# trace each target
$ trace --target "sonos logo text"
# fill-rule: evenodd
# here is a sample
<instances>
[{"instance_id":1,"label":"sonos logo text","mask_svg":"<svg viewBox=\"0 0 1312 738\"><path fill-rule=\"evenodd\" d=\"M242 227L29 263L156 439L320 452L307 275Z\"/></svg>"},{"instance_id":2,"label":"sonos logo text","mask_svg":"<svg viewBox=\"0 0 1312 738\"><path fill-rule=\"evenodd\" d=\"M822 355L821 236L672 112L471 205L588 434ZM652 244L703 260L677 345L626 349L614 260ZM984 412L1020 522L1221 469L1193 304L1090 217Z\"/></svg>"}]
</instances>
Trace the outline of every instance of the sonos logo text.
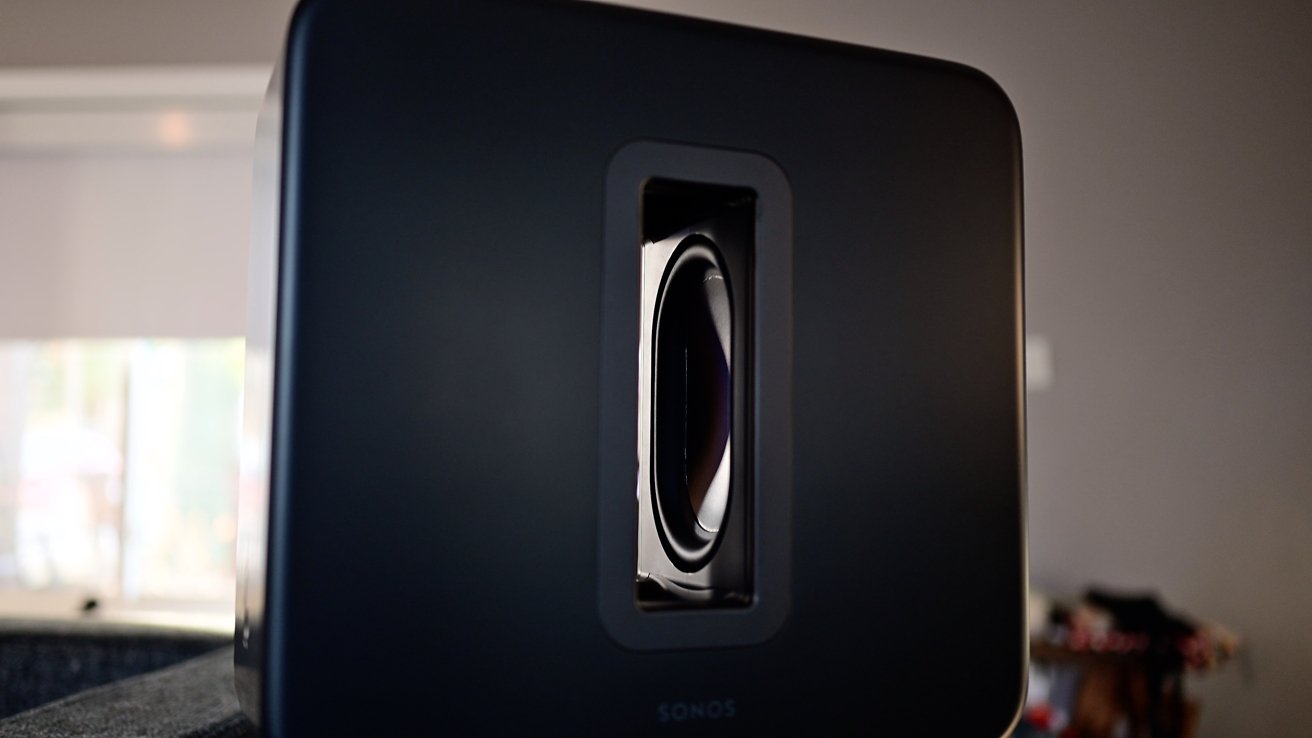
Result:
<instances>
[{"instance_id":1,"label":"sonos logo text","mask_svg":"<svg viewBox=\"0 0 1312 738\"><path fill-rule=\"evenodd\" d=\"M731 699L724 700L710 700L695 702L682 701L661 703L658 707L658 721L662 723L675 723L693 720L707 720L730 719L736 717L736 708L735 701Z\"/></svg>"}]
</instances>

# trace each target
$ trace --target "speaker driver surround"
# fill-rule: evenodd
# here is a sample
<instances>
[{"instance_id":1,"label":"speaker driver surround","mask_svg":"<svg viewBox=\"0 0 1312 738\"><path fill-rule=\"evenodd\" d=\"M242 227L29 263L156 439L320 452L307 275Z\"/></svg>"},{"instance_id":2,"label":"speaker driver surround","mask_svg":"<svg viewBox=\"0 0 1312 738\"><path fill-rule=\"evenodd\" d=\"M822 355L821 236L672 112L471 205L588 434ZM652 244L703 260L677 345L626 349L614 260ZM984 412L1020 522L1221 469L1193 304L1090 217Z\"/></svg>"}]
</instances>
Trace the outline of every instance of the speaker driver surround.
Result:
<instances>
[{"instance_id":1,"label":"speaker driver surround","mask_svg":"<svg viewBox=\"0 0 1312 738\"><path fill-rule=\"evenodd\" d=\"M731 499L733 400L732 376L733 312L727 273L712 241L695 236L685 239L672 255L659 290L653 332L655 346L652 379L652 497L661 540L672 562L684 571L697 571L713 556Z\"/></svg>"}]
</instances>

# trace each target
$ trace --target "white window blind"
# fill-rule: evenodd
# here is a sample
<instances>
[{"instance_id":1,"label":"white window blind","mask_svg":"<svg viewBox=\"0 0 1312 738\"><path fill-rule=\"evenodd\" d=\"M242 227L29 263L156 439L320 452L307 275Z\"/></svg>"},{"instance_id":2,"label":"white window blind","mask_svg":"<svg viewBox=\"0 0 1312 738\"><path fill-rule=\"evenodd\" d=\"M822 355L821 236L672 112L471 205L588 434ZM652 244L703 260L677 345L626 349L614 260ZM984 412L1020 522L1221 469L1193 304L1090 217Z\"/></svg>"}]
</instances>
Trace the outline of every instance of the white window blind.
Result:
<instances>
[{"instance_id":1,"label":"white window blind","mask_svg":"<svg viewBox=\"0 0 1312 738\"><path fill-rule=\"evenodd\" d=\"M237 336L244 332L246 264L250 232L252 154L255 122L269 70L243 67L218 69L0 70L0 339L85 338L145 336L194 337Z\"/></svg>"}]
</instances>

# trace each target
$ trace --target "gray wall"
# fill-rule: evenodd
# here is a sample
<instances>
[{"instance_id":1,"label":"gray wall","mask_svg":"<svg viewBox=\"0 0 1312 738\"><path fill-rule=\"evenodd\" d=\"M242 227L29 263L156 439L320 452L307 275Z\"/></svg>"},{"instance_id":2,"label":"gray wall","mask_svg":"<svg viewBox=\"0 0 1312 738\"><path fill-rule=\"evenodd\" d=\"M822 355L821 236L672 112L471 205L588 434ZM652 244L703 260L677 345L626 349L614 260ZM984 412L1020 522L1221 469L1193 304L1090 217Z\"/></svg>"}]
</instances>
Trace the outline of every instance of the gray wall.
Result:
<instances>
[{"instance_id":1,"label":"gray wall","mask_svg":"<svg viewBox=\"0 0 1312 738\"><path fill-rule=\"evenodd\" d=\"M1051 388L1032 394L1030 408L1031 562L1034 584L1057 594L1072 594L1089 583L1158 590L1175 606L1231 625L1248 639L1244 661L1193 685L1205 700L1201 736L1307 737L1312 717L1312 495L1312 50L1312 12L1295 2L1262 4L919 0L629 0L632 4L959 60L986 70L1009 91L1019 112L1025 142L1029 327L1052 346L1055 373ZM0 65L270 61L286 1L0 0Z\"/></svg>"},{"instance_id":2,"label":"gray wall","mask_svg":"<svg viewBox=\"0 0 1312 738\"><path fill-rule=\"evenodd\" d=\"M282 40L286 18L294 2L290 0L67 0L0 0L0 67L27 66L76 66L176 64L271 63Z\"/></svg>"}]
</instances>

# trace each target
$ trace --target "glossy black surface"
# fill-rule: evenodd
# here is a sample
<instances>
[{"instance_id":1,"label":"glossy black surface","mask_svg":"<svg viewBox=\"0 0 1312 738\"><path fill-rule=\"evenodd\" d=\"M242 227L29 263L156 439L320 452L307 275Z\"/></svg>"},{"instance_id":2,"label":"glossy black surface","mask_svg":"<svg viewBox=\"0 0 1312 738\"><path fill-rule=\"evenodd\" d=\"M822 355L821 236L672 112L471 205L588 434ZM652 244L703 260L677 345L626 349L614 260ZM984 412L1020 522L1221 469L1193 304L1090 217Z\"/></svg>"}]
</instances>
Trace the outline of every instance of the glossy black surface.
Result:
<instances>
[{"instance_id":1,"label":"glossy black surface","mask_svg":"<svg viewBox=\"0 0 1312 738\"><path fill-rule=\"evenodd\" d=\"M643 735L647 734L999 736L1011 722L1023 691L1023 396L1021 384L1019 138L1010 104L991 80L963 66L584 3L489 1L432 3L313 0L297 10L287 47L280 286L267 607L262 656L261 723L272 735ZM742 648L636 652L611 641L597 616L597 496L634 491L598 489L604 181L611 154L637 138L759 152L779 164L792 191L793 273L791 592L787 622L769 642Z\"/></svg>"},{"instance_id":2,"label":"glossy black surface","mask_svg":"<svg viewBox=\"0 0 1312 738\"><path fill-rule=\"evenodd\" d=\"M734 416L731 368L733 316L726 280L713 244L690 237L673 256L659 294L655 328L653 447L655 500L665 536L679 540L682 550L666 549L672 561L693 572L702 564L698 557L686 555L681 550L697 551L714 543L723 521L723 507L717 515L703 508L729 447Z\"/></svg>"}]
</instances>

